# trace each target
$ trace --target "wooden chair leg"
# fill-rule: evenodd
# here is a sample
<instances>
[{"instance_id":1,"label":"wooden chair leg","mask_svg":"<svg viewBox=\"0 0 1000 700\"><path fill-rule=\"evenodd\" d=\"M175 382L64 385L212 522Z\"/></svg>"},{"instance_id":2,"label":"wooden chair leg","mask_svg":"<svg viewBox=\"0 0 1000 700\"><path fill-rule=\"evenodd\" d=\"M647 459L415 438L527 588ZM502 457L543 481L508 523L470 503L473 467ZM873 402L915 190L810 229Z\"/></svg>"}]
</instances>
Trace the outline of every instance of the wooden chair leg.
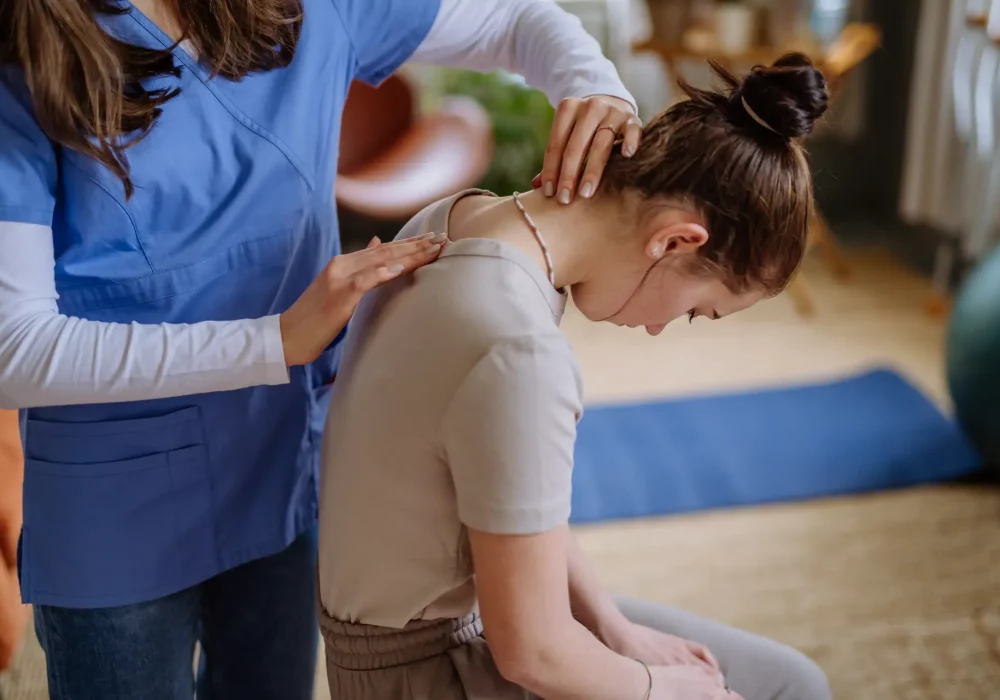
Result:
<instances>
[{"instance_id":1,"label":"wooden chair leg","mask_svg":"<svg viewBox=\"0 0 1000 700\"><path fill-rule=\"evenodd\" d=\"M810 233L813 244L818 247L827 265L836 279L842 280L849 276L850 268L845 257L823 217L819 212L814 212Z\"/></svg>"},{"instance_id":2,"label":"wooden chair leg","mask_svg":"<svg viewBox=\"0 0 1000 700\"><path fill-rule=\"evenodd\" d=\"M800 273L790 284L787 291L791 298L793 306L798 314L805 316L812 316L815 312L815 307L803 275Z\"/></svg>"},{"instance_id":3,"label":"wooden chair leg","mask_svg":"<svg viewBox=\"0 0 1000 700\"><path fill-rule=\"evenodd\" d=\"M937 320L943 319L947 317L950 311L951 303L947 296L935 290L928 298L925 303L925 310L928 315Z\"/></svg>"},{"instance_id":4,"label":"wooden chair leg","mask_svg":"<svg viewBox=\"0 0 1000 700\"><path fill-rule=\"evenodd\" d=\"M957 240L946 239L939 244L935 256L932 280L932 290L925 303L925 310L927 314L936 320L941 320L947 317L950 310L951 302L949 292L955 271L956 261L959 256Z\"/></svg>"}]
</instances>

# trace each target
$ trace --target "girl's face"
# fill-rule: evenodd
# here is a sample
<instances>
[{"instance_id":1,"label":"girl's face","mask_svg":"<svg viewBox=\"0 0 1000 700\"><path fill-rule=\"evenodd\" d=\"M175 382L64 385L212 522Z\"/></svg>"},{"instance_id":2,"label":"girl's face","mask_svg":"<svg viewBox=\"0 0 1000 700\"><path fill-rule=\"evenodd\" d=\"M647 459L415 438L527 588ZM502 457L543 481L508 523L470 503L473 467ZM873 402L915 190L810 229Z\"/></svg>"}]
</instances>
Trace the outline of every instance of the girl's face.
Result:
<instances>
[{"instance_id":1,"label":"girl's face","mask_svg":"<svg viewBox=\"0 0 1000 700\"><path fill-rule=\"evenodd\" d=\"M696 270L695 259L699 248L708 240L708 233L697 216L676 210L663 214L647 228L647 235L636 235L632 240L644 241L643 245L623 243L616 245L586 280L572 287L574 303L587 318L594 321L607 321L620 326L645 327L649 335L658 335L669 322L682 317L718 319L748 308L762 299L765 293L756 290L740 294L733 293L723 282L719 276Z\"/></svg>"},{"instance_id":2,"label":"girl's face","mask_svg":"<svg viewBox=\"0 0 1000 700\"><path fill-rule=\"evenodd\" d=\"M684 266L664 261L654 265L646 272L639 272L629 276L610 276L572 287L574 302L584 315L593 321L607 321L620 326L645 327L649 335L658 335L668 323L679 318L704 317L718 319L748 308L764 297L763 292L755 291L738 295L729 290L724 283L714 276L699 275L680 270Z\"/></svg>"}]
</instances>

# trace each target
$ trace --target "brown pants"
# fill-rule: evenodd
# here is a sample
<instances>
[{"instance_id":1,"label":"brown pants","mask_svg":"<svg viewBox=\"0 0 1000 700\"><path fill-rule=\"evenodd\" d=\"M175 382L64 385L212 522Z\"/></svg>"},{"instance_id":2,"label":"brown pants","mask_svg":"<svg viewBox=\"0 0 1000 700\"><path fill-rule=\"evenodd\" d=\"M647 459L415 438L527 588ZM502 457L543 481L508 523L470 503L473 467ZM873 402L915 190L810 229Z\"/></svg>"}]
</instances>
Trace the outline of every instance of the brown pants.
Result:
<instances>
[{"instance_id":1,"label":"brown pants","mask_svg":"<svg viewBox=\"0 0 1000 700\"><path fill-rule=\"evenodd\" d=\"M413 622L402 630L336 622L321 613L321 625L327 648L327 665L332 698L339 700L523 700L536 697L504 680L496 669L484 639L480 620L475 615L463 619ZM747 700L832 700L825 673L811 660L790 647L690 613L639 600L620 598L617 602L624 615L634 623L705 644L717 658L730 687Z\"/></svg>"},{"instance_id":2,"label":"brown pants","mask_svg":"<svg viewBox=\"0 0 1000 700\"><path fill-rule=\"evenodd\" d=\"M326 647L327 668L331 697L340 700L408 699L419 700L528 700L536 696L502 678L495 665L483 637L481 620L476 614L464 618L412 622L402 630L339 622L321 613L321 627Z\"/></svg>"}]
</instances>

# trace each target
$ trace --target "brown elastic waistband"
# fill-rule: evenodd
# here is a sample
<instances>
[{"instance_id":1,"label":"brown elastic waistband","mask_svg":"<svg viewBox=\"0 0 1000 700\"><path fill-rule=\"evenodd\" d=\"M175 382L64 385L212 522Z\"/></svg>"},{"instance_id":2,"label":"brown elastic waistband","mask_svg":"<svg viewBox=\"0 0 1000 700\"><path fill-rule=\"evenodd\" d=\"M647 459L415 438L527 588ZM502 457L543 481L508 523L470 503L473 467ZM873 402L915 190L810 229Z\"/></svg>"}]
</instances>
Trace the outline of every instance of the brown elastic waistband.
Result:
<instances>
[{"instance_id":1,"label":"brown elastic waistband","mask_svg":"<svg viewBox=\"0 0 1000 700\"><path fill-rule=\"evenodd\" d=\"M414 621L401 629L397 629L363 624L347 623L336 620L321 612L320 620L328 661L341 668L360 671L371 670L412 663L440 655L481 635L483 630L481 620L476 613L462 618Z\"/></svg>"}]
</instances>

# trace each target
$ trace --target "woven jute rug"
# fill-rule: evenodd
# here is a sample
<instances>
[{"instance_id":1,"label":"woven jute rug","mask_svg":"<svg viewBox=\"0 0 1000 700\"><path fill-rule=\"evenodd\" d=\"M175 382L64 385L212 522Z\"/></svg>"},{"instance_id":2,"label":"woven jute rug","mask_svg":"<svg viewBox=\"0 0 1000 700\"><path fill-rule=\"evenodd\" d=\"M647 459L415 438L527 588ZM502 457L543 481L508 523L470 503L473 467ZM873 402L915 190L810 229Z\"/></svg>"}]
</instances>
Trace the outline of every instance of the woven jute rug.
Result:
<instances>
[{"instance_id":1,"label":"woven jute rug","mask_svg":"<svg viewBox=\"0 0 1000 700\"><path fill-rule=\"evenodd\" d=\"M956 486L646 521L613 524L578 530L585 549L591 554L608 586L616 591L692 610L792 644L813 657L828 672L835 697L845 700L995 700L1000 699L1000 491Z\"/></svg>"},{"instance_id":2,"label":"woven jute rug","mask_svg":"<svg viewBox=\"0 0 1000 700\"><path fill-rule=\"evenodd\" d=\"M847 700L997 700L1000 696L1000 491L963 487L938 487L922 490L605 525L576 531L607 585L615 591L695 611L792 644L816 659L829 675L836 699ZM46 697L43 656L30 636L14 669L0 679L3 700L41 700ZM321 687L316 697L329 697Z\"/></svg>"}]
</instances>

